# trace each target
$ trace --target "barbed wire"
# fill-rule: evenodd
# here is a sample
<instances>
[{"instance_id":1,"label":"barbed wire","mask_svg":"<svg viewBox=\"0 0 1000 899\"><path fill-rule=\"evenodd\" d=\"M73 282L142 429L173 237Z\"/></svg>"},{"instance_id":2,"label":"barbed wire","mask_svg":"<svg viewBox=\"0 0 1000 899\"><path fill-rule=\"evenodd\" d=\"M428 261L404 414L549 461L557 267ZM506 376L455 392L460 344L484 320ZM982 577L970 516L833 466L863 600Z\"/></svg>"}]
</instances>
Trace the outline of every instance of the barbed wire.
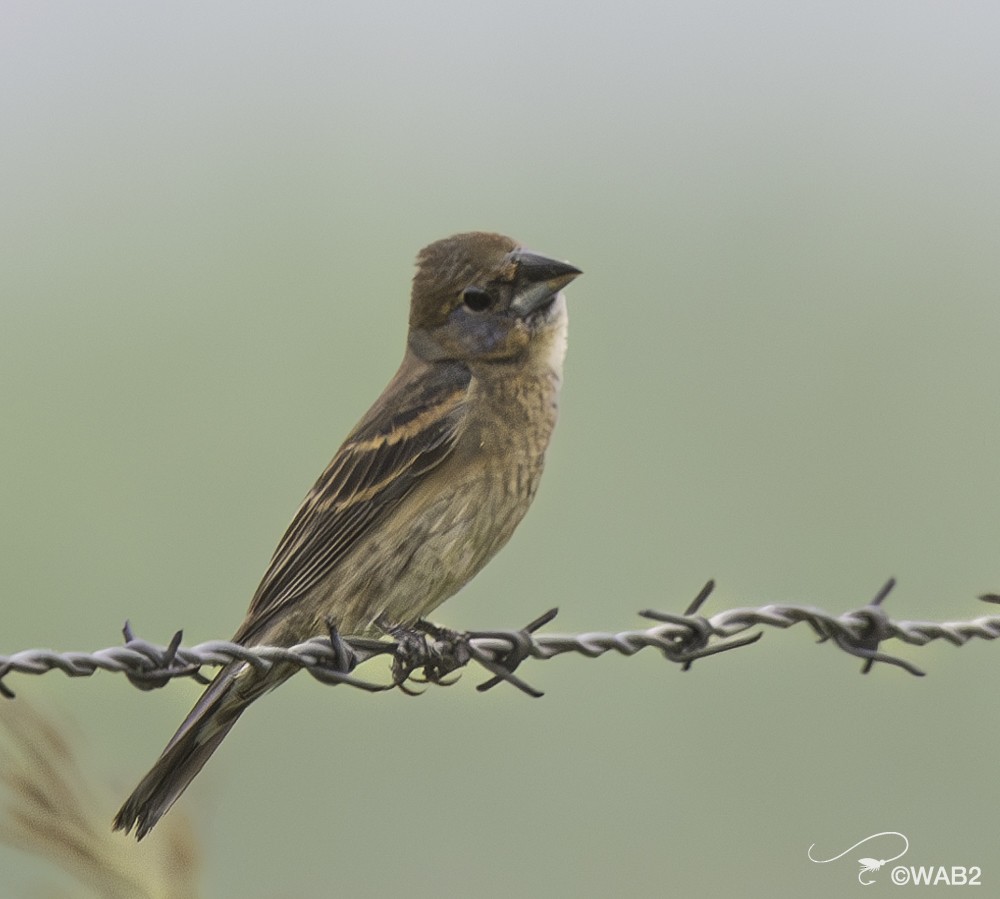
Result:
<instances>
[{"instance_id":1,"label":"barbed wire","mask_svg":"<svg viewBox=\"0 0 1000 899\"><path fill-rule=\"evenodd\" d=\"M219 639L184 648L180 630L165 647L136 637L127 621L123 630L125 644L92 652L60 652L35 648L0 657L0 695L10 699L15 695L4 680L10 673L42 674L56 669L72 677L90 676L99 670L124 673L134 686L146 690L164 686L170 680L187 676L208 684L200 669L242 662L264 671L275 665L288 665L305 670L322 683L348 685L373 692L398 688L410 694L417 692L411 684L451 684L450 675L473 661L490 673L491 678L477 687L482 692L504 681L532 696L543 695L513 673L526 659L547 660L570 652L592 658L613 652L629 657L646 648L658 649L665 658L687 669L698 659L758 642L764 631L748 632L757 627L786 629L802 622L810 626L822 642L830 641L841 650L864 661L863 674L877 662L893 665L919 677L924 673L907 660L882 652L880 644L893 639L918 647L939 639L960 647L974 639L993 640L1000 638L1000 616L986 616L955 622L893 621L881 606L896 583L890 579L866 605L836 616L814 607L778 603L722 611L708 618L697 614L716 586L710 580L681 615L645 609L638 614L658 624L644 629L573 634L536 633L558 613L554 608L519 630L455 632L422 622L412 629L391 630L382 640L340 635L331 623L327 637L316 637L290 647L264 646L247 647ZM358 666L378 656L392 657L391 682L379 683L361 679L352 674ZM982 601L1000 603L1000 594L980 595Z\"/></svg>"}]
</instances>

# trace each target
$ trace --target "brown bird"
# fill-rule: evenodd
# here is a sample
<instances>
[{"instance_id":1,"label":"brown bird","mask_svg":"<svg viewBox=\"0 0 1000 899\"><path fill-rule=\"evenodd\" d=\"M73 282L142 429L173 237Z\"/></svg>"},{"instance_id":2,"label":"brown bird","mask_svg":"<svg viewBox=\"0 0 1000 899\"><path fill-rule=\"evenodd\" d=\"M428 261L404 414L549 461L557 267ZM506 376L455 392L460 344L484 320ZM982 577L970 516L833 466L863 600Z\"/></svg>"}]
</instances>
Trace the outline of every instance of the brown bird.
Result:
<instances>
[{"instance_id":1,"label":"brown bird","mask_svg":"<svg viewBox=\"0 0 1000 899\"><path fill-rule=\"evenodd\" d=\"M331 620L343 635L379 635L388 627L409 628L466 584L508 540L536 494L546 449L555 425L566 343L567 311L561 290L581 272L572 265L532 253L507 236L473 231L435 242L420 252L412 288L408 338L402 365L376 402L358 423L302 503L279 544L233 640L243 645L292 645L327 632ZM144 836L180 796L250 703L294 673L278 667L262 674L241 661L223 667L115 818L114 827Z\"/></svg>"}]
</instances>

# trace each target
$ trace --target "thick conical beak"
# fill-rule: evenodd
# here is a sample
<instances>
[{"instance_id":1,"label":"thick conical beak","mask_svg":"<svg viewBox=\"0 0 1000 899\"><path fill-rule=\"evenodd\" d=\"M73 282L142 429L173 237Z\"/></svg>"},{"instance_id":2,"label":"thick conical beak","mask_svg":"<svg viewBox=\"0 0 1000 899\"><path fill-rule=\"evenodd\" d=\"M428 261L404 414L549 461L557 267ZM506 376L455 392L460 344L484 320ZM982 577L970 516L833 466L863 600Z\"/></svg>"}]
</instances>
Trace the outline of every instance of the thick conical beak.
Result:
<instances>
[{"instance_id":1,"label":"thick conical beak","mask_svg":"<svg viewBox=\"0 0 1000 899\"><path fill-rule=\"evenodd\" d=\"M517 286L511 308L517 315L524 317L545 305L563 288L583 272L579 269L567 263L524 250L516 250L511 254L518 267L515 281Z\"/></svg>"}]
</instances>

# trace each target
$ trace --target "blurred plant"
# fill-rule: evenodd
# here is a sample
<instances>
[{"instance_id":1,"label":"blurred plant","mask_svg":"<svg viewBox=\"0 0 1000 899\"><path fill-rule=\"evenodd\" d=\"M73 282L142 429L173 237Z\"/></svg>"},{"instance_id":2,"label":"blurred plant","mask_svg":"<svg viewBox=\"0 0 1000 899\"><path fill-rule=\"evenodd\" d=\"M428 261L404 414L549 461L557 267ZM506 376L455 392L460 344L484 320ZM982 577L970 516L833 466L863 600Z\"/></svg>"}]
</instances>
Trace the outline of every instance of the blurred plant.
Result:
<instances>
[{"instance_id":1,"label":"blurred plant","mask_svg":"<svg viewBox=\"0 0 1000 899\"><path fill-rule=\"evenodd\" d=\"M97 782L78 761L73 737L63 715L56 722L20 700L0 702L0 788L4 801L0 811L0 841L49 861L74 878L90 895L110 899L195 899L199 894L196 883L201 866L195 835L188 819L177 815L166 820L154 839L138 844L110 830L110 813L119 799L110 786ZM52 897L70 895L52 885L37 894Z\"/></svg>"}]
</instances>

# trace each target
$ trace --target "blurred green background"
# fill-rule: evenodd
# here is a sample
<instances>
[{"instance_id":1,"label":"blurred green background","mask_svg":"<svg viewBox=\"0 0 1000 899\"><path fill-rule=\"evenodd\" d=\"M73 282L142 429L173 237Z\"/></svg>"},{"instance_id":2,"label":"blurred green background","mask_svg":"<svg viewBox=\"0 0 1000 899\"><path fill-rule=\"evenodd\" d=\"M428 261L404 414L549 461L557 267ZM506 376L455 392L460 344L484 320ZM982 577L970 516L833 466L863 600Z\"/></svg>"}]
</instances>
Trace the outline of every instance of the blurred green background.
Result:
<instances>
[{"instance_id":1,"label":"blurred green background","mask_svg":"<svg viewBox=\"0 0 1000 899\"><path fill-rule=\"evenodd\" d=\"M162 642L182 626L189 642L230 636L296 504L401 358L412 259L423 244L461 229L501 230L586 271L568 292L572 322L562 415L539 500L506 551L435 618L457 628L517 627L558 603L560 631L637 627L640 607L681 610L709 576L721 585L707 611L780 600L836 611L864 604L890 574L901 584L886 606L895 618L962 619L992 612L975 595L1000 588L1000 65L997 5L922 2L433 3L3 3L0 15L0 654L34 646L90 650L115 643L126 617L143 637ZM806 847L830 856L877 830L905 831L913 864L983 865L983 884L997 891L997 645L899 650L930 674L921 680L884 665L862 679L857 663L798 628L681 673L650 652L631 659L567 657L523 670L546 697L533 701L507 688L476 694L477 673L416 699L328 689L300 676L251 711L178 806L194 817L206 855L206 896L387 895L839 895L856 888L854 856L891 856L897 848L870 844L827 867L808 862ZM111 782L105 819L150 765L199 692L190 682L142 695L117 676L79 679L10 677L20 699L76 717L96 779ZM21 896L48 873L44 864L0 847L0 895Z\"/></svg>"}]
</instances>

